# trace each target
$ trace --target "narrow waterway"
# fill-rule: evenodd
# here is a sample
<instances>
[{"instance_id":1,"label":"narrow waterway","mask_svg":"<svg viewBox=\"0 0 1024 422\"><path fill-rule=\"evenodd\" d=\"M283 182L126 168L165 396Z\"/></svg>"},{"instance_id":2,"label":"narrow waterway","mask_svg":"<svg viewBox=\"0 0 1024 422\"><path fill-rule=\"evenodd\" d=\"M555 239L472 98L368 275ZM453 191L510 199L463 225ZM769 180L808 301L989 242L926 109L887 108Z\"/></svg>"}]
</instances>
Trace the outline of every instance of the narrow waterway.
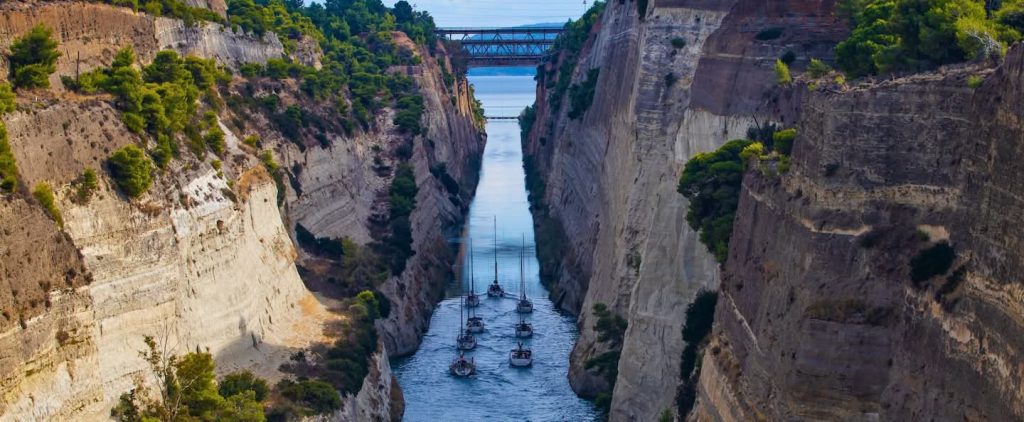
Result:
<instances>
[{"instance_id":1,"label":"narrow waterway","mask_svg":"<svg viewBox=\"0 0 1024 422\"><path fill-rule=\"evenodd\" d=\"M568 358L577 334L573 318L556 311L539 279L534 249L533 228L526 195L518 124L513 119L487 122L488 142L485 151L480 182L468 217L466 235L473 240L476 291L481 294L481 304L475 311L485 320L486 332L477 336L479 346L466 357L473 357L477 365L477 375L468 379L457 379L449 374L448 365L456 355L455 340L460 324L460 304L458 283L453 283L450 296L436 308L429 329L420 348L413 356L393 361L394 370L404 392L406 421L591 421L597 417L592 405L576 396L567 382ZM508 292L519 293L519 254L525 238L526 250L525 281L527 295L534 301L536 310L526 318L534 325L535 335L524 342L533 348L535 359L532 368L511 368L508 363L509 350L515 346L514 325L518 319L513 299L487 298L485 288L494 278L496 251L499 280ZM470 79L489 116L514 115L534 101L535 83L532 76L486 76L470 72ZM462 285L469 286L468 254L466 254ZM497 245L495 249L494 221L497 217Z\"/></svg>"}]
</instances>

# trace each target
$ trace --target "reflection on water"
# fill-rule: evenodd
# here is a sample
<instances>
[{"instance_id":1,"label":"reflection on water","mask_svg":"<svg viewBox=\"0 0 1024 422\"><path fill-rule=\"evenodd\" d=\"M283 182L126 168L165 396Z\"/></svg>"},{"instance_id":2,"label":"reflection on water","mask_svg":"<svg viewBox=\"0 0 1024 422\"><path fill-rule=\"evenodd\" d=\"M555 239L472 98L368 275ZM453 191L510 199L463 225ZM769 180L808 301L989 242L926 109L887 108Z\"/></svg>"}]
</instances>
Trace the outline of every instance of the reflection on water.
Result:
<instances>
[{"instance_id":1,"label":"reflection on water","mask_svg":"<svg viewBox=\"0 0 1024 422\"><path fill-rule=\"evenodd\" d=\"M535 336L526 341L534 350L534 367L525 369L511 368L508 364L508 351L515 346L514 325L517 321L514 300L482 297L476 313L485 319L487 332L477 335L479 346L467 355L476 359L478 375L469 379L456 379L448 374L448 365L456 353L454 343L459 327L459 297L451 297L442 302L435 311L429 329L419 350L412 357L394 360L393 366L403 390L406 403L405 421L589 421L597 418L591 404L575 396L567 381L568 357L576 337L574 318L557 312L539 281L533 243L533 230L524 183L518 125L516 121L492 121L487 124L488 140L484 157L480 182L467 222L467 234L474 241L476 292L483 294L494 277L494 259L497 254L499 280L508 292L519 293L519 254L524 240L526 248L526 292L535 304L535 311L526 318L535 328ZM524 107L533 103L535 83L532 76L471 76L470 80L489 115L515 115ZM468 268L463 273L463 286L469 286ZM496 249L493 222L496 216L498 222Z\"/></svg>"}]
</instances>

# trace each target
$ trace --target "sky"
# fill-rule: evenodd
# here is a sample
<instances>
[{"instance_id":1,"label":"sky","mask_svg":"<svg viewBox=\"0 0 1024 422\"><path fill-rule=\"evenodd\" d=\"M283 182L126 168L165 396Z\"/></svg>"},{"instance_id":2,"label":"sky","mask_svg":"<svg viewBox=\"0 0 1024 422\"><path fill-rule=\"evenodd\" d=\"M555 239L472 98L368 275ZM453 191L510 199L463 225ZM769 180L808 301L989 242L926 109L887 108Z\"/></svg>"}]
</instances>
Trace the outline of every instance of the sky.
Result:
<instances>
[{"instance_id":1,"label":"sky","mask_svg":"<svg viewBox=\"0 0 1024 422\"><path fill-rule=\"evenodd\" d=\"M433 16L436 24L440 27L504 27L540 23L563 23L569 19L575 19L582 15L585 10L583 0L407 0L418 10L426 10ZM385 4L392 6L398 0L384 0ZM592 4L594 0L587 0L587 7Z\"/></svg>"}]
</instances>

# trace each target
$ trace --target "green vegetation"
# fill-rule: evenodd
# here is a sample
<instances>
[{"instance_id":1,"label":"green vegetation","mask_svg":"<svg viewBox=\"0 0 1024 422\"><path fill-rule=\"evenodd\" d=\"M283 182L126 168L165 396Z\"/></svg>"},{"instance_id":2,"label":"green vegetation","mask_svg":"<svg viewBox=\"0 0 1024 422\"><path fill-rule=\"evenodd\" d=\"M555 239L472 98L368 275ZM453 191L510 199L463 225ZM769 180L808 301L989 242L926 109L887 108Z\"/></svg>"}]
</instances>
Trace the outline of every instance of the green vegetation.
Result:
<instances>
[{"instance_id":1,"label":"green vegetation","mask_svg":"<svg viewBox=\"0 0 1024 422\"><path fill-rule=\"evenodd\" d=\"M57 223L58 227L63 228L64 224L61 214L56 204L56 201L51 187L47 183L42 183L37 184L33 191L33 195L40 204L47 212L53 220Z\"/></svg>"},{"instance_id":2,"label":"green vegetation","mask_svg":"<svg viewBox=\"0 0 1024 422\"><path fill-rule=\"evenodd\" d=\"M976 0L844 0L841 8L851 24L852 32L849 38L836 46L836 56L839 67L852 77L903 71L918 71L931 69L945 64L985 58L1002 54L1005 45L1021 39L1022 22L1019 18L1024 7L1020 0L988 3ZM986 11L986 4L993 6Z\"/></svg>"},{"instance_id":3,"label":"green vegetation","mask_svg":"<svg viewBox=\"0 0 1024 422\"><path fill-rule=\"evenodd\" d=\"M580 84L573 84L570 88L569 92L570 100L570 110L568 115L571 119L576 120L580 119L592 103L600 71L600 69L590 69L585 80Z\"/></svg>"},{"instance_id":4,"label":"green vegetation","mask_svg":"<svg viewBox=\"0 0 1024 422\"><path fill-rule=\"evenodd\" d=\"M452 177L447 170L447 163L440 163L431 167L430 171L433 176L438 179L438 180L449 194L450 195L455 196L459 195L461 188L457 180Z\"/></svg>"},{"instance_id":5,"label":"green vegetation","mask_svg":"<svg viewBox=\"0 0 1024 422\"><path fill-rule=\"evenodd\" d=\"M969 88L974 89L980 88L984 81L984 78L979 75L971 75L967 80L967 84Z\"/></svg>"},{"instance_id":6,"label":"green vegetation","mask_svg":"<svg viewBox=\"0 0 1024 422\"><path fill-rule=\"evenodd\" d=\"M412 249L412 231L409 217L416 206L417 189L413 165L403 163L398 165L389 190L389 197L390 213L388 223L390 234L384 241L381 249L383 257L388 263L392 273L398 275L404 271L406 262L414 253Z\"/></svg>"},{"instance_id":7,"label":"green vegetation","mask_svg":"<svg viewBox=\"0 0 1024 422\"><path fill-rule=\"evenodd\" d=\"M640 20L644 20L647 12L649 0L637 0L637 4L638 14L640 18Z\"/></svg>"},{"instance_id":8,"label":"green vegetation","mask_svg":"<svg viewBox=\"0 0 1024 422\"><path fill-rule=\"evenodd\" d=\"M316 255L323 256L329 258L340 258L345 254L342 240L318 237L313 234L300 223L296 223L295 227L297 243L304 249Z\"/></svg>"},{"instance_id":9,"label":"green vegetation","mask_svg":"<svg viewBox=\"0 0 1024 422\"><path fill-rule=\"evenodd\" d=\"M685 39L680 37L676 37L671 40L671 44L673 48L677 49L681 49L685 47L686 43Z\"/></svg>"},{"instance_id":10,"label":"green vegetation","mask_svg":"<svg viewBox=\"0 0 1024 422\"><path fill-rule=\"evenodd\" d=\"M718 295L716 291L701 290L697 295L694 301L686 308L686 318L682 334L683 339L686 343L681 358L680 377L682 381L677 390L676 400L677 404L677 411L681 419L685 419L692 409L696 399L696 387L699 381L700 370L699 365L703 350L708 336L711 332Z\"/></svg>"},{"instance_id":11,"label":"green vegetation","mask_svg":"<svg viewBox=\"0 0 1024 422\"><path fill-rule=\"evenodd\" d=\"M128 393L122 394L118 403L111 411L111 417L119 421L128 422L171 421L207 421L211 420L261 422L266 420L258 391L262 389L262 395L266 398L266 383L249 374L229 374L220 382L228 387L218 389L213 358L210 353L196 352L181 356L163 355L152 336L144 338L147 348L140 354L148 365L151 373L157 380L158 394L151 394L146 386L140 383ZM233 394L224 396L221 391Z\"/></svg>"},{"instance_id":12,"label":"green vegetation","mask_svg":"<svg viewBox=\"0 0 1024 422\"><path fill-rule=\"evenodd\" d=\"M276 388L282 399L266 412L270 420L290 420L319 413L323 413L338 409L341 405L339 393L356 395L362 386L363 380L370 371L370 356L377 351L377 335L373 321L379 318L386 317L390 311L390 304L385 300L381 300L372 291L363 291L347 302L349 318L341 329L341 337L322 354L323 362L315 364L299 358L295 364L289 364L289 369L306 376L311 379L298 382L282 381Z\"/></svg>"},{"instance_id":13,"label":"green vegetation","mask_svg":"<svg viewBox=\"0 0 1024 422\"><path fill-rule=\"evenodd\" d=\"M773 143L772 144L772 149L782 154L789 155L791 152L794 141L797 133L795 128L776 131L772 136Z\"/></svg>"},{"instance_id":14,"label":"green vegetation","mask_svg":"<svg viewBox=\"0 0 1024 422\"><path fill-rule=\"evenodd\" d=\"M262 402L268 397L269 389L265 380L257 377L250 371L240 371L225 375L218 384L218 392L223 397L230 397L250 391L252 392L256 400Z\"/></svg>"},{"instance_id":15,"label":"green vegetation","mask_svg":"<svg viewBox=\"0 0 1024 422\"><path fill-rule=\"evenodd\" d=\"M687 220L691 227L700 232L700 239L709 249L720 263L725 263L728 252L728 243L731 236L734 217L738 205L740 189L746 161L741 158L740 153L754 141L737 139L729 141L716 151L697 154L686 165L677 190L689 199L690 203Z\"/></svg>"},{"instance_id":16,"label":"green vegetation","mask_svg":"<svg viewBox=\"0 0 1024 422\"><path fill-rule=\"evenodd\" d=\"M306 380L294 381L286 379L278 383L276 388L282 398L283 403L269 410L266 415L272 420L293 420L320 414L325 414L341 408L342 404L340 394L331 385L325 382L313 380Z\"/></svg>"},{"instance_id":17,"label":"green vegetation","mask_svg":"<svg viewBox=\"0 0 1024 422\"><path fill-rule=\"evenodd\" d=\"M775 63L774 68L776 76L776 82L780 85L788 85L792 83L792 79L788 65L780 59L777 59Z\"/></svg>"},{"instance_id":18,"label":"green vegetation","mask_svg":"<svg viewBox=\"0 0 1024 422\"><path fill-rule=\"evenodd\" d=\"M286 196L286 188L284 182L284 176L283 171L275 160L273 154L269 149L260 153L260 158L261 162L264 166L275 182L277 190L277 202L278 206L282 205Z\"/></svg>"},{"instance_id":19,"label":"green vegetation","mask_svg":"<svg viewBox=\"0 0 1024 422\"><path fill-rule=\"evenodd\" d=\"M17 188L17 168L16 161L8 141L8 134L5 125L0 120L0 191L11 193Z\"/></svg>"},{"instance_id":20,"label":"green vegetation","mask_svg":"<svg viewBox=\"0 0 1024 422\"><path fill-rule=\"evenodd\" d=\"M352 106L346 111L365 128L369 128L377 112L394 101L404 114L400 114L401 121L397 123L402 131L418 133L418 114L415 109L416 100L405 98L412 95L412 82L410 78L386 71L392 66L402 64L418 64L420 59L411 52L397 47L391 40L390 31L401 30L416 42L433 48L435 25L428 13L412 11L407 1L398 2L393 10L387 8L378 0L331 1L326 3L312 2L306 7L278 0L260 1L246 0L231 0L228 4L229 22L243 29L260 35L271 30L280 35L288 51L293 50L299 39L306 38L318 41L324 53L321 70L284 60L269 60L266 67L250 64L239 70L246 76L262 75L275 79L302 78L302 90L315 99L330 100L344 97L343 88L347 87Z\"/></svg>"},{"instance_id":21,"label":"green vegetation","mask_svg":"<svg viewBox=\"0 0 1024 422\"><path fill-rule=\"evenodd\" d=\"M129 7L136 11L142 11L155 16L161 16L175 18L183 20L188 25L192 25L198 21L202 21L221 22L222 20L216 13L208 9L199 7L191 7L181 0L93 0L117 6Z\"/></svg>"},{"instance_id":22,"label":"green vegetation","mask_svg":"<svg viewBox=\"0 0 1024 422\"><path fill-rule=\"evenodd\" d=\"M621 345L628 323L624 318L617 314L612 313L605 304L599 303L593 306L592 311L597 320L593 328L598 334L598 341L609 343L612 347Z\"/></svg>"},{"instance_id":23,"label":"green vegetation","mask_svg":"<svg viewBox=\"0 0 1024 422\"><path fill-rule=\"evenodd\" d=\"M812 58L809 64L807 69L807 73L810 77L815 79L823 77L830 73L832 70L830 66L820 60Z\"/></svg>"},{"instance_id":24,"label":"green vegetation","mask_svg":"<svg viewBox=\"0 0 1024 422\"><path fill-rule=\"evenodd\" d=\"M42 25L37 25L22 37L15 39L11 46L11 52L9 58L12 81L17 88L24 88L29 89L50 87L48 76L56 71L56 62L62 53L57 51L58 44L52 37L52 30Z\"/></svg>"},{"instance_id":25,"label":"green vegetation","mask_svg":"<svg viewBox=\"0 0 1024 422\"><path fill-rule=\"evenodd\" d=\"M944 241L922 251L910 260L911 272L911 280L917 285L932 278L946 273L951 267L956 258L955 250L946 242Z\"/></svg>"},{"instance_id":26,"label":"green vegetation","mask_svg":"<svg viewBox=\"0 0 1024 422\"><path fill-rule=\"evenodd\" d=\"M417 95L405 95L396 102L396 114L394 120L394 124L398 127L401 132L410 134L414 136L421 134L422 130L420 123L424 109L423 97Z\"/></svg>"},{"instance_id":27,"label":"green vegetation","mask_svg":"<svg viewBox=\"0 0 1024 422\"><path fill-rule=\"evenodd\" d=\"M725 263L743 176L748 164L757 159L757 169L763 176L772 177L788 172L790 164L789 156L796 136L796 129L779 130L772 124L749 129L748 138L729 141L716 151L696 155L686 164L678 186L678 191L690 200L687 220L692 228L700 232L700 239L720 263Z\"/></svg>"},{"instance_id":28,"label":"green vegetation","mask_svg":"<svg viewBox=\"0 0 1024 422\"><path fill-rule=\"evenodd\" d=\"M669 409L664 409L662 413L659 416L658 422L673 422L674 420L674 416L671 410Z\"/></svg>"},{"instance_id":29,"label":"green vegetation","mask_svg":"<svg viewBox=\"0 0 1024 422\"><path fill-rule=\"evenodd\" d=\"M133 145L129 145L114 152L109 159L111 177L121 190L131 198L138 198L148 190L153 180L152 172L154 168L153 163L141 148Z\"/></svg>"},{"instance_id":30,"label":"green vegetation","mask_svg":"<svg viewBox=\"0 0 1024 422\"><path fill-rule=\"evenodd\" d=\"M595 406L606 412L610 409L611 399L611 392L614 388L624 335L628 322L621 316L610 311L604 303L598 303L593 306L592 311L597 320L593 328L598 334L598 341L606 343L611 350L589 359L585 363L585 368L593 371L604 376L609 386L608 391L599 393L595 399Z\"/></svg>"},{"instance_id":31,"label":"green vegetation","mask_svg":"<svg viewBox=\"0 0 1024 422\"><path fill-rule=\"evenodd\" d=\"M10 84L5 81L0 81L0 115L6 114L16 110L16 96Z\"/></svg>"},{"instance_id":32,"label":"green vegetation","mask_svg":"<svg viewBox=\"0 0 1024 422\"><path fill-rule=\"evenodd\" d=\"M535 105L525 107L518 117L518 121L520 129L521 141L525 143L537 117Z\"/></svg>"},{"instance_id":33,"label":"green vegetation","mask_svg":"<svg viewBox=\"0 0 1024 422\"><path fill-rule=\"evenodd\" d=\"M788 66L795 62L796 58L796 54L792 51L787 51L778 59L780 60L785 64Z\"/></svg>"},{"instance_id":34,"label":"green vegetation","mask_svg":"<svg viewBox=\"0 0 1024 422\"><path fill-rule=\"evenodd\" d=\"M156 140L156 148L151 152L157 165L163 169L178 152L177 141L183 133L189 141L189 147L198 158L203 158L207 149L219 154L224 152L224 134L216 123L216 113L209 112L200 119L198 112L201 92L210 92L217 83L223 83L229 80L229 75L212 60L206 60L190 56L182 59L175 51L167 50L158 52L152 63L138 71L134 66L136 58L131 46L118 51L110 68L100 69L80 75L79 79L63 78L67 87L83 93L107 92L115 96L115 104L122 112L122 120L131 131L140 134L147 134ZM208 132L204 135L197 131L201 127Z\"/></svg>"},{"instance_id":35,"label":"green vegetation","mask_svg":"<svg viewBox=\"0 0 1024 422\"><path fill-rule=\"evenodd\" d=\"M75 192L74 199L76 203L83 204L88 203L94 193L98 188L98 180L97 173L92 168L87 168L79 178L74 182Z\"/></svg>"},{"instance_id":36,"label":"green vegetation","mask_svg":"<svg viewBox=\"0 0 1024 422\"><path fill-rule=\"evenodd\" d=\"M551 63L557 63L557 67L551 65L546 72L538 72L538 83L544 83L549 92L548 102L550 106L550 112L555 115L560 111L563 98L570 87L572 77L582 48L588 39L592 28L599 18L605 7L605 1L596 1L593 5L580 19L566 23L564 31L556 40L547 59Z\"/></svg>"}]
</instances>

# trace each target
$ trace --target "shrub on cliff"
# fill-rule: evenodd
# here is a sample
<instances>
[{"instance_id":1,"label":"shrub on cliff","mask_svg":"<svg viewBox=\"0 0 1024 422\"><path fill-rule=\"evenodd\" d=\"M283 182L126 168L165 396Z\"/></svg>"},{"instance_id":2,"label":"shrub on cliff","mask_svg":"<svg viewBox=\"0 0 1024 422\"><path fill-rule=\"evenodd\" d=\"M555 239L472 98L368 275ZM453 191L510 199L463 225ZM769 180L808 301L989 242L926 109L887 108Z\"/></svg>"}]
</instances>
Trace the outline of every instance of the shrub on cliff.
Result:
<instances>
[{"instance_id":1,"label":"shrub on cliff","mask_svg":"<svg viewBox=\"0 0 1024 422\"><path fill-rule=\"evenodd\" d=\"M787 85L792 83L792 79L788 65L780 59L776 59L774 67L775 72L776 76L776 82L780 85Z\"/></svg>"},{"instance_id":2,"label":"shrub on cliff","mask_svg":"<svg viewBox=\"0 0 1024 422\"><path fill-rule=\"evenodd\" d=\"M329 384L321 381L307 380L294 381L286 379L278 383L276 388L282 396L298 406L298 414L289 414L289 416L310 416L327 413L341 408L342 402L339 393Z\"/></svg>"},{"instance_id":3,"label":"shrub on cliff","mask_svg":"<svg viewBox=\"0 0 1024 422\"><path fill-rule=\"evenodd\" d=\"M697 154L686 164L678 186L678 191L689 199L690 204L686 219L692 228L700 232L700 239L714 255L719 263L724 263L728 253L728 245L738 202L745 165L741 152L754 141L748 140L731 140L715 151Z\"/></svg>"},{"instance_id":4,"label":"shrub on cliff","mask_svg":"<svg viewBox=\"0 0 1024 422\"><path fill-rule=\"evenodd\" d=\"M414 136L422 134L421 121L424 110L423 97L416 95L407 95L396 101L396 106L397 112L394 119L394 124L398 127L401 132L410 134Z\"/></svg>"},{"instance_id":5,"label":"shrub on cliff","mask_svg":"<svg viewBox=\"0 0 1024 422\"><path fill-rule=\"evenodd\" d=\"M16 96L12 89L12 87L7 81L0 81L0 115L1 115L15 111L16 107Z\"/></svg>"},{"instance_id":6,"label":"shrub on cliff","mask_svg":"<svg viewBox=\"0 0 1024 422\"><path fill-rule=\"evenodd\" d=\"M9 193L14 191L17 185L17 170L16 161L8 141L8 136L5 125L0 120L0 190Z\"/></svg>"},{"instance_id":7,"label":"shrub on cliff","mask_svg":"<svg viewBox=\"0 0 1024 422\"><path fill-rule=\"evenodd\" d=\"M581 84L575 84L570 87L570 109L568 116L574 120L580 119L589 108L593 101L594 96L600 70L595 68L588 71L586 78Z\"/></svg>"},{"instance_id":8,"label":"shrub on cliff","mask_svg":"<svg viewBox=\"0 0 1024 422\"><path fill-rule=\"evenodd\" d=\"M601 392L595 398L595 406L606 412L610 409L611 399L610 392L614 390L617 377L617 369L621 354L621 349L625 331L629 323L623 317L609 310L605 304L599 302L592 307L593 316L598 318L593 328L598 334L598 341L606 343L610 350L588 359L584 362L584 368L597 374L603 375L609 387L607 392Z\"/></svg>"},{"instance_id":9,"label":"shrub on cliff","mask_svg":"<svg viewBox=\"0 0 1024 422\"><path fill-rule=\"evenodd\" d=\"M269 393L269 388L266 381L257 377L250 371L239 371L228 374L223 377L218 384L218 391L221 396L225 397L229 397L249 391L253 392L254 398L258 401L262 401L266 399Z\"/></svg>"},{"instance_id":10,"label":"shrub on cliff","mask_svg":"<svg viewBox=\"0 0 1024 422\"><path fill-rule=\"evenodd\" d=\"M38 183L33 191L33 195L43 208L56 223L58 227L63 228L64 223L63 222L62 216L56 204L56 201L51 187L45 183Z\"/></svg>"},{"instance_id":11,"label":"shrub on cliff","mask_svg":"<svg viewBox=\"0 0 1024 422\"><path fill-rule=\"evenodd\" d=\"M815 79L820 78L825 76L832 71L831 67L830 67L825 63L820 60L812 58L807 68L807 73L810 77Z\"/></svg>"},{"instance_id":12,"label":"shrub on cliff","mask_svg":"<svg viewBox=\"0 0 1024 422\"><path fill-rule=\"evenodd\" d=\"M340 259L345 253L345 249L341 240L334 239L316 236L300 223L296 223L295 227L297 243L304 249L314 254L327 258Z\"/></svg>"},{"instance_id":13,"label":"shrub on cliff","mask_svg":"<svg viewBox=\"0 0 1024 422\"><path fill-rule=\"evenodd\" d=\"M718 296L718 292L707 290L701 290L685 312L686 318L682 334L683 339L686 344L681 357L680 374L681 383L678 387L676 397L677 411L681 419L685 419L692 409L696 399L696 386L699 381L699 370L697 364L702 355L701 351L712 328Z\"/></svg>"},{"instance_id":14,"label":"shrub on cliff","mask_svg":"<svg viewBox=\"0 0 1024 422\"><path fill-rule=\"evenodd\" d=\"M56 71L56 62L62 53L57 51L58 44L52 37L52 30L41 24L34 27L25 35L14 40L10 47L11 51L9 57L12 79L15 86L19 88L46 88L50 87L49 75Z\"/></svg>"},{"instance_id":15,"label":"shrub on cliff","mask_svg":"<svg viewBox=\"0 0 1024 422\"><path fill-rule=\"evenodd\" d=\"M88 168L83 173L74 183L75 191L74 201L80 204L86 204L91 198L94 193L98 188L98 178L95 170Z\"/></svg>"},{"instance_id":16,"label":"shrub on cliff","mask_svg":"<svg viewBox=\"0 0 1024 422\"><path fill-rule=\"evenodd\" d=\"M133 145L129 145L116 151L109 159L111 176L120 189L131 198L138 198L148 190L152 183L153 163L141 148Z\"/></svg>"}]
</instances>

